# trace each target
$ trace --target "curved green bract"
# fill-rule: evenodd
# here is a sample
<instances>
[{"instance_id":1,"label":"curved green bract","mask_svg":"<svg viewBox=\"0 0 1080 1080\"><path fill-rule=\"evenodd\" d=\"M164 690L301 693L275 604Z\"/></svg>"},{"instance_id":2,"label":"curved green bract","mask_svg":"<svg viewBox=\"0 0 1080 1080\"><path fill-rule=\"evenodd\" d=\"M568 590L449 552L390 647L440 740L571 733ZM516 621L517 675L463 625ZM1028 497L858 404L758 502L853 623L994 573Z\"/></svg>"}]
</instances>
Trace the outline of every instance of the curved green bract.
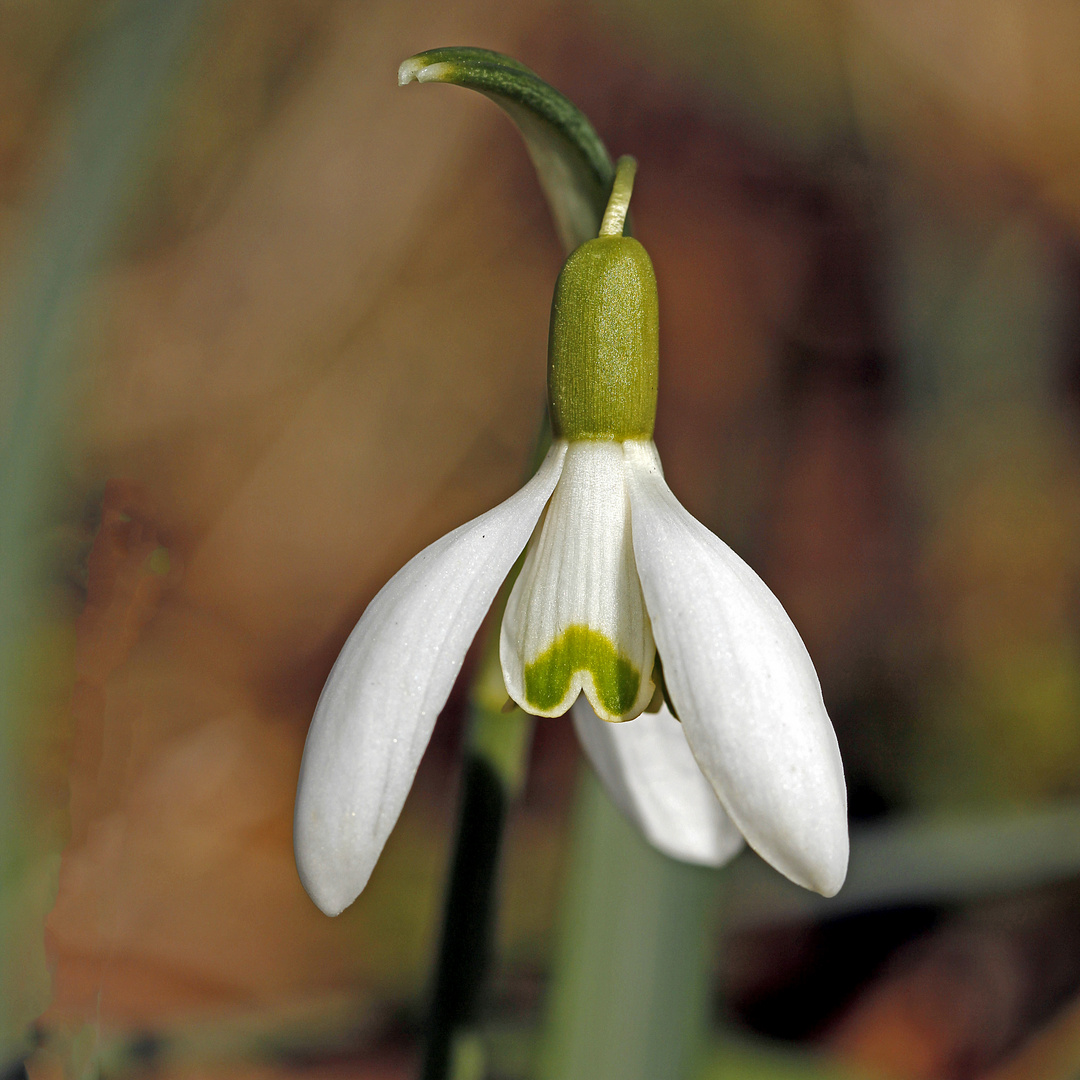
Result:
<instances>
[{"instance_id":1,"label":"curved green bract","mask_svg":"<svg viewBox=\"0 0 1080 1080\"><path fill-rule=\"evenodd\" d=\"M513 120L521 132L552 211L560 238L568 252L597 235L615 174L609 153L584 114L570 101L518 61L497 52L469 47L453 47L431 50L409 58L399 67L399 83L422 82L443 82L474 89L498 104Z\"/></svg>"},{"instance_id":2,"label":"curved green bract","mask_svg":"<svg viewBox=\"0 0 1080 1080\"><path fill-rule=\"evenodd\" d=\"M620 653L606 636L584 625L576 624L567 628L543 654L524 668L524 687L527 704L542 712L549 712L563 702L575 673L587 671L591 674L600 702L612 716L622 716L631 710L637 698L641 677L640 673L626 656Z\"/></svg>"}]
</instances>

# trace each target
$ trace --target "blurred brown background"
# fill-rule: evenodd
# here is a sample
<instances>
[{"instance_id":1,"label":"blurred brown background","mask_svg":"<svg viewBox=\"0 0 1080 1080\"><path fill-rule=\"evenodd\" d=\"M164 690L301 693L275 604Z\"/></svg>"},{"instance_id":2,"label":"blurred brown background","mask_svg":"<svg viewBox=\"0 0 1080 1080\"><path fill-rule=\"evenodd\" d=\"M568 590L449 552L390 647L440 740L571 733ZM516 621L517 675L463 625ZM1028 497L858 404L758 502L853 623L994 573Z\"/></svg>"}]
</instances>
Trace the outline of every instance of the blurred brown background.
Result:
<instances>
[{"instance_id":1,"label":"blurred brown background","mask_svg":"<svg viewBox=\"0 0 1080 1080\"><path fill-rule=\"evenodd\" d=\"M373 883L353 908L331 922L305 898L291 861L291 810L300 753L316 695L346 634L383 581L423 545L512 492L526 467L542 410L548 305L562 256L520 138L489 102L451 87L396 87L396 64L422 48L477 44L516 55L584 108L611 150L639 158L634 230L653 256L661 290L662 373L657 438L671 485L688 508L750 560L788 608L815 658L844 752L855 827L907 815L1073 813L1080 783L1080 459L1076 428L1080 395L1080 8L1066 0L596 1L588 4L337 0L231 0L176 16L174 56L114 228L102 229L101 256L75 286L79 312L47 388L58 418L34 525L43 567L26 691L7 750L19 783L4 901L11 1053L32 1023L34 1080L83 1069L189 1076L312 1071L395 1077L411 1069L453 818L461 701L453 696ZM978 885L890 895L772 926L760 921L717 939L716 1021L825 1054L818 1068L899 1077L1075 1077L1080 1060L1080 844L1073 814L1042 864L1016 875L991 841ZM0 233L9 310L21 297L20 257L59 215L52 185L74 163L95 48L124 29L125 3L7 3L0 14ZM496 1004L534 1027L541 1012L577 752L566 721L540 723L529 786L510 828L503 885ZM18 352L0 367L0 430L10 451L26 386Z\"/></svg>"}]
</instances>

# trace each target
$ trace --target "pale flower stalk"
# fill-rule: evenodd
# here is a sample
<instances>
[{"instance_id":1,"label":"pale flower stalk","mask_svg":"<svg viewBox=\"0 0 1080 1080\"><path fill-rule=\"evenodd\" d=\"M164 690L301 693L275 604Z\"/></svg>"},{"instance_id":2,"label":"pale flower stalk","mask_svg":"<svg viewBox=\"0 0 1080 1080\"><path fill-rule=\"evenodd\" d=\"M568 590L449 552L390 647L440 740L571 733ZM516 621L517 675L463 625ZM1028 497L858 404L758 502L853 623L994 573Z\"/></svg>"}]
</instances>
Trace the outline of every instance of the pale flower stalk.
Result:
<instances>
[{"instance_id":1,"label":"pale flower stalk","mask_svg":"<svg viewBox=\"0 0 1080 1080\"><path fill-rule=\"evenodd\" d=\"M675 858L719 867L747 843L789 879L829 896L841 888L848 858L845 784L839 752L810 656L782 606L748 565L684 509L667 486L652 437L657 389L657 301L652 265L639 242L621 235L634 167L623 158L601 234L572 253L556 284L549 349L549 403L554 441L536 475L509 499L427 547L394 576L373 600L344 646L321 695L304 749L294 829L297 864L305 889L327 915L343 911L363 889L400 812L435 723L488 609L523 549L526 557L506 606L500 633L500 657L507 694L522 709L542 717L571 712L581 743L614 801L656 847Z\"/></svg>"}]
</instances>

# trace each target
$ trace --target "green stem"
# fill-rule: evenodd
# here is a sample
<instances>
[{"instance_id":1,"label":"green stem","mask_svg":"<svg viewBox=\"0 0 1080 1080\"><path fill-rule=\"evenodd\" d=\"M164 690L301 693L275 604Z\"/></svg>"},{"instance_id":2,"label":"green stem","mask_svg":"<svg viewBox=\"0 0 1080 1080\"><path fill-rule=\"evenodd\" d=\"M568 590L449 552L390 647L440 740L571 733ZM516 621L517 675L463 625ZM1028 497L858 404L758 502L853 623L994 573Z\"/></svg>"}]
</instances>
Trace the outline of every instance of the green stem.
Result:
<instances>
[{"instance_id":1,"label":"green stem","mask_svg":"<svg viewBox=\"0 0 1080 1080\"><path fill-rule=\"evenodd\" d=\"M708 986L712 957L710 949L719 876L715 871L674 861L653 849L613 805L590 768L581 769L567 875L552 966L538 1072L539 1080L653 1080L658 1077L682 1080L696 1074L706 1042Z\"/></svg>"}]
</instances>

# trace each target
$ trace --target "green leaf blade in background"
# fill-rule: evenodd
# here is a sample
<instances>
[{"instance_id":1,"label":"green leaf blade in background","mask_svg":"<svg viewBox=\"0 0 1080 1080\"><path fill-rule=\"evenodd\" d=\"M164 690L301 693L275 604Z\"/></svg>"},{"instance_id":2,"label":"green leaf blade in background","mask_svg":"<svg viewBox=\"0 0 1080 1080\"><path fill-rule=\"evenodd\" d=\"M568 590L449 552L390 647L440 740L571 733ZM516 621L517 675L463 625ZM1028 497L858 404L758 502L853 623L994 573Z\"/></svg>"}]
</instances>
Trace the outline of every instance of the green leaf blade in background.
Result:
<instances>
[{"instance_id":1,"label":"green leaf blade in background","mask_svg":"<svg viewBox=\"0 0 1080 1080\"><path fill-rule=\"evenodd\" d=\"M32 1047L31 1023L48 1004L50 991L42 925L56 891L61 840L41 796L43 702L50 703L67 684L67 629L55 608L56 571L45 542L68 439L78 347L86 314L84 303L134 201L164 124L174 77L203 15L202 0L184 0L164 5L148 0L115 3L80 43L79 78L65 122L65 152L34 203L25 207L25 225L4 267L4 302L0 312L0 372L13 390L0 421L0 727L0 1070L11 1068Z\"/></svg>"}]
</instances>

